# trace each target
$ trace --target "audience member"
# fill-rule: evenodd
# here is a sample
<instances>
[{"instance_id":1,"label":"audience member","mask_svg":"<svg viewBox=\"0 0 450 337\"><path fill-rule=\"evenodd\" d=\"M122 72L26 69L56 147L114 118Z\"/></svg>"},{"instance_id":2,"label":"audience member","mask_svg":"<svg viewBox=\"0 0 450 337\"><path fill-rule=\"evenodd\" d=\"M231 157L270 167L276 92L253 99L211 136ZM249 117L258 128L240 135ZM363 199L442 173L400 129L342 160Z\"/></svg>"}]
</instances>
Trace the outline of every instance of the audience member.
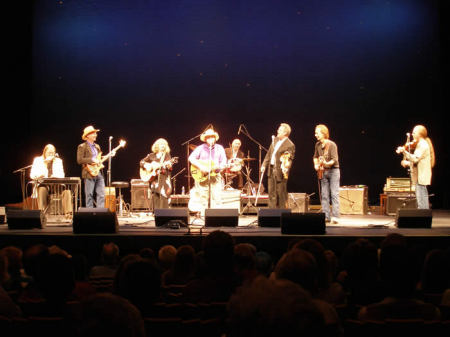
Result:
<instances>
[{"instance_id":1,"label":"audience member","mask_svg":"<svg viewBox=\"0 0 450 337\"><path fill-rule=\"evenodd\" d=\"M260 274L269 277L273 271L274 265L273 259L271 255L264 251L257 251L255 255L256 257L256 268L259 273Z\"/></svg>"},{"instance_id":2,"label":"audience member","mask_svg":"<svg viewBox=\"0 0 450 337\"><path fill-rule=\"evenodd\" d=\"M120 259L120 253L119 248L114 242L110 242L103 245L102 247L100 264L93 266L90 271L89 277L89 281L96 290L98 292L111 292L113 287L113 283L119 263Z\"/></svg>"},{"instance_id":3,"label":"audience member","mask_svg":"<svg viewBox=\"0 0 450 337\"><path fill-rule=\"evenodd\" d=\"M127 300L119 296L108 293L101 293L93 296L82 302L82 315L79 327L79 337L97 337L101 336L116 337L145 337L145 328L143 319L138 309L131 303Z\"/></svg>"},{"instance_id":4,"label":"audience member","mask_svg":"<svg viewBox=\"0 0 450 337\"><path fill-rule=\"evenodd\" d=\"M341 271L338 276L338 280L343 284L345 289L348 293L348 302L352 305L364 305L380 301L384 296L384 289L380 280L378 269L378 253L376 245L364 238L358 238L346 246L341 257Z\"/></svg>"},{"instance_id":5,"label":"audience member","mask_svg":"<svg viewBox=\"0 0 450 337\"><path fill-rule=\"evenodd\" d=\"M308 238L309 239L304 239L294 244L293 249L302 249L311 253L314 257L316 261L318 270L317 277L318 284L317 285L317 294L313 294L313 296L321 299L332 304L346 304L346 294L341 284L333 280L329 281L329 272L330 266L328 265L328 261L325 255L325 248L320 242L314 239Z\"/></svg>"},{"instance_id":6,"label":"audience member","mask_svg":"<svg viewBox=\"0 0 450 337\"><path fill-rule=\"evenodd\" d=\"M151 260L144 259L138 255L133 254L128 259L124 259L124 263L120 267L117 272L115 287L115 294L119 295L127 299L137 307L144 316L151 311L154 303L160 301L161 297L161 276L159 267L150 261Z\"/></svg>"},{"instance_id":7,"label":"audience member","mask_svg":"<svg viewBox=\"0 0 450 337\"><path fill-rule=\"evenodd\" d=\"M323 314L326 325L335 327L337 334L340 329L340 323L338 315L336 311L332 305L325 301L314 297L318 292L318 268L314 256L310 253L302 249L296 248L297 249L292 249L283 255L275 267L274 274L277 279L286 279L296 283L303 287L313 297L313 301L322 313Z\"/></svg>"},{"instance_id":8,"label":"audience member","mask_svg":"<svg viewBox=\"0 0 450 337\"><path fill-rule=\"evenodd\" d=\"M238 281L240 284L251 283L256 276L258 275L258 271L256 267L256 253L257 251L255 246L251 244L247 243L239 243L234 246L234 271L239 279Z\"/></svg>"},{"instance_id":9,"label":"audience member","mask_svg":"<svg viewBox=\"0 0 450 337\"><path fill-rule=\"evenodd\" d=\"M409 319L436 320L440 320L440 312L438 308L432 304L424 302L414 298L417 281L417 264L416 260L407 246L406 239L397 233L396 235L388 235L383 241L381 245L380 256L380 268L381 278L386 287L386 297L379 302L364 306L359 312L358 316L360 320L366 321L370 320L381 321L388 319Z\"/></svg>"},{"instance_id":10,"label":"audience member","mask_svg":"<svg viewBox=\"0 0 450 337\"><path fill-rule=\"evenodd\" d=\"M323 336L324 322L322 315L313 303L309 294L300 286L291 281L282 279L276 280L272 279L270 280L263 276L259 276L251 283L238 288L236 292L231 298L229 302L229 337L266 337L279 336L283 337L296 336Z\"/></svg>"},{"instance_id":11,"label":"audience member","mask_svg":"<svg viewBox=\"0 0 450 337\"><path fill-rule=\"evenodd\" d=\"M158 254L158 259L159 265L162 271L163 272L170 269L173 265L177 251L177 249L172 245L164 245L159 249Z\"/></svg>"},{"instance_id":12,"label":"audience member","mask_svg":"<svg viewBox=\"0 0 450 337\"><path fill-rule=\"evenodd\" d=\"M165 271L162 275L161 281L163 286L170 285L185 285L191 280L195 277L195 251L192 246L188 245L181 245L177 250L174 262L171 268Z\"/></svg>"},{"instance_id":13,"label":"audience member","mask_svg":"<svg viewBox=\"0 0 450 337\"><path fill-rule=\"evenodd\" d=\"M21 311L19 307L15 304L13 300L4 289L3 286L4 282L9 280L9 276L7 272L7 267L8 261L5 255L0 251L0 316L12 317L21 316Z\"/></svg>"},{"instance_id":14,"label":"audience member","mask_svg":"<svg viewBox=\"0 0 450 337\"><path fill-rule=\"evenodd\" d=\"M207 235L204 239L203 243L203 247L205 266L204 275L189 282L184 289L183 294L185 301L190 302L227 302L238 283L236 276L233 270L234 239L230 234L219 230L215 230Z\"/></svg>"}]
</instances>

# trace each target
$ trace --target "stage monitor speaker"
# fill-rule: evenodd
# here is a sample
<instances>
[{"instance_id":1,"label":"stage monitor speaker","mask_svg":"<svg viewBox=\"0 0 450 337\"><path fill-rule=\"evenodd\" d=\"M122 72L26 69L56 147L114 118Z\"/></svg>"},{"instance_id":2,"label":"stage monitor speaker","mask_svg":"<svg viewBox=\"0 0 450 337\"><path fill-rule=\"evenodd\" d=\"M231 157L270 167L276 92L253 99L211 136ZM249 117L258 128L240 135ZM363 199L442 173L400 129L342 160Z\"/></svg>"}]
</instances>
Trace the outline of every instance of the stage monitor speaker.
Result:
<instances>
[{"instance_id":1,"label":"stage monitor speaker","mask_svg":"<svg viewBox=\"0 0 450 337\"><path fill-rule=\"evenodd\" d=\"M73 219L73 233L78 234L85 234L114 233L118 233L118 221L116 212L112 212L107 208L79 208L79 210L74 214Z\"/></svg>"},{"instance_id":2,"label":"stage monitor speaker","mask_svg":"<svg viewBox=\"0 0 450 337\"><path fill-rule=\"evenodd\" d=\"M286 213L286 214L290 214L291 213L291 209L273 208L259 208L258 211L258 226L261 227L281 227L281 214Z\"/></svg>"},{"instance_id":3,"label":"stage monitor speaker","mask_svg":"<svg viewBox=\"0 0 450 337\"><path fill-rule=\"evenodd\" d=\"M188 208L168 208L164 209L154 209L155 223L156 227L165 227L172 228L187 227L189 223L189 212Z\"/></svg>"},{"instance_id":4,"label":"stage monitor speaker","mask_svg":"<svg viewBox=\"0 0 450 337\"><path fill-rule=\"evenodd\" d=\"M12 209L6 209L6 218L8 225L8 229L26 229L41 228L45 227L46 220L44 214L41 210L34 210Z\"/></svg>"},{"instance_id":5,"label":"stage monitor speaker","mask_svg":"<svg viewBox=\"0 0 450 337\"><path fill-rule=\"evenodd\" d=\"M222 209L216 208L218 209L205 209L205 227L237 227L238 225L239 210L235 208L229 209Z\"/></svg>"},{"instance_id":6,"label":"stage monitor speaker","mask_svg":"<svg viewBox=\"0 0 450 337\"><path fill-rule=\"evenodd\" d=\"M367 186L361 185L357 185L355 186L344 186L340 187L339 194L340 214L368 214L368 190Z\"/></svg>"},{"instance_id":7,"label":"stage monitor speaker","mask_svg":"<svg viewBox=\"0 0 450 337\"><path fill-rule=\"evenodd\" d=\"M301 213L308 212L309 208L309 196L305 193L289 193L288 196L288 206L291 210L291 212L299 212Z\"/></svg>"},{"instance_id":8,"label":"stage monitor speaker","mask_svg":"<svg viewBox=\"0 0 450 337\"><path fill-rule=\"evenodd\" d=\"M428 209L402 208L397 210L396 217L396 226L399 228L431 228L432 224L432 210Z\"/></svg>"},{"instance_id":9,"label":"stage monitor speaker","mask_svg":"<svg viewBox=\"0 0 450 337\"><path fill-rule=\"evenodd\" d=\"M131 186L130 193L131 191L131 203L130 207L131 211L137 210L150 211L152 203L151 202L151 195L148 182L145 182L139 179L132 179L130 184Z\"/></svg>"},{"instance_id":10,"label":"stage monitor speaker","mask_svg":"<svg viewBox=\"0 0 450 337\"><path fill-rule=\"evenodd\" d=\"M293 213L289 214L283 213L281 216L281 234L303 234L314 235L325 234L326 230L325 217L325 213Z\"/></svg>"},{"instance_id":11,"label":"stage monitor speaker","mask_svg":"<svg viewBox=\"0 0 450 337\"><path fill-rule=\"evenodd\" d=\"M386 214L391 215L395 215L399 209L417 209L417 204L416 200L415 195L411 195L408 193L400 193L392 194L388 193L386 199Z\"/></svg>"}]
</instances>

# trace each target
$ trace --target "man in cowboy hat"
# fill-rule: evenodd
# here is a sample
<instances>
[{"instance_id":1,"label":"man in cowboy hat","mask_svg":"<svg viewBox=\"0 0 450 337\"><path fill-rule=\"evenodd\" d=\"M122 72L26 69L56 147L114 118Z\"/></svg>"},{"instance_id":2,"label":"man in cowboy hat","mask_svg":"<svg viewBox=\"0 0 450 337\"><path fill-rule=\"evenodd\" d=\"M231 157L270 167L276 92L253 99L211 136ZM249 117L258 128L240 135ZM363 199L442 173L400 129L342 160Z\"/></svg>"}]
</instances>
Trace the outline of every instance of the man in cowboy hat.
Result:
<instances>
[{"instance_id":1,"label":"man in cowboy hat","mask_svg":"<svg viewBox=\"0 0 450 337\"><path fill-rule=\"evenodd\" d=\"M96 195L96 201L95 206L99 208L105 207L105 184L103 174L99 169L102 161L101 154L101 149L99 145L95 143L99 129L95 129L92 125L88 125L84 130L81 138L85 141L77 147L77 160L78 164L82 165L82 177L84 180L84 184L86 207L90 208L94 207L94 191Z\"/></svg>"},{"instance_id":2,"label":"man in cowboy hat","mask_svg":"<svg viewBox=\"0 0 450 337\"><path fill-rule=\"evenodd\" d=\"M190 207L191 211L198 211L203 212L206 207L212 207L221 204L221 195L223 187L222 180L220 173L227 165L227 161L225 151L222 145L216 143L220 136L211 127L201 134L200 139L204 142L201 146L196 147L189 157L189 160L192 165L191 172L195 180L195 193L191 193L191 197L193 201L191 205L197 200L197 207Z\"/></svg>"}]
</instances>

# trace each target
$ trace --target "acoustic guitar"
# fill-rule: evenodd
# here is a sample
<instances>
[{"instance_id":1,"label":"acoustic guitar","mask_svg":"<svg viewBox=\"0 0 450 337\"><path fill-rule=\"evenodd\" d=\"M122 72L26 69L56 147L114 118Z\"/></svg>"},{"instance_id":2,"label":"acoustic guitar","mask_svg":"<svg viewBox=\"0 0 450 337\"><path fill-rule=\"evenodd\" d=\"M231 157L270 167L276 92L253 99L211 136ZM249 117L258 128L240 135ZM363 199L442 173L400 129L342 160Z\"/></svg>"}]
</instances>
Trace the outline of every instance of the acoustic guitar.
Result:
<instances>
[{"instance_id":1,"label":"acoustic guitar","mask_svg":"<svg viewBox=\"0 0 450 337\"><path fill-rule=\"evenodd\" d=\"M154 161L150 163L150 167L148 169L144 168L140 168L140 178L145 182L152 182L158 175L163 168L167 168L168 165L172 165L178 162L178 157L174 157L169 160L162 163L155 161Z\"/></svg>"},{"instance_id":2,"label":"acoustic guitar","mask_svg":"<svg viewBox=\"0 0 450 337\"><path fill-rule=\"evenodd\" d=\"M194 180L201 183L207 180L208 176L213 177L217 176L219 173L216 172L216 168L214 162L214 161L203 160L199 160L203 167L206 168L210 168L210 173L206 172L202 172L200 168L192 164L191 165L191 173Z\"/></svg>"},{"instance_id":3,"label":"acoustic guitar","mask_svg":"<svg viewBox=\"0 0 450 337\"><path fill-rule=\"evenodd\" d=\"M125 140L120 140L120 141L119 145L106 155L102 157L102 152L98 153L96 159L97 157L98 162L96 163L89 164L85 164L85 168L86 168L90 175L94 177L98 175L101 169L104 168L103 162L105 161L114 154L120 148L125 146L126 142Z\"/></svg>"}]
</instances>

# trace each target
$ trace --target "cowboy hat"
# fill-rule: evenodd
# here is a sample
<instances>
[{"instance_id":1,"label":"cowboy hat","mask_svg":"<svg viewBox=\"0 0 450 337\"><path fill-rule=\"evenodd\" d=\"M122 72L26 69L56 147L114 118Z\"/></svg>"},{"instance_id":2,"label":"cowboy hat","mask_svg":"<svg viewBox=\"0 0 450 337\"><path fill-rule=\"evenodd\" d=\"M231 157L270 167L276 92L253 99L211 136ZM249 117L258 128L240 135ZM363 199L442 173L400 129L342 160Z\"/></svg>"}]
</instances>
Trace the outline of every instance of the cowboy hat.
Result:
<instances>
[{"instance_id":1,"label":"cowboy hat","mask_svg":"<svg viewBox=\"0 0 450 337\"><path fill-rule=\"evenodd\" d=\"M86 138L89 134L100 131L99 129L95 129L92 125L88 126L84 129L82 137L83 140L86 140Z\"/></svg>"},{"instance_id":2,"label":"cowboy hat","mask_svg":"<svg viewBox=\"0 0 450 337\"><path fill-rule=\"evenodd\" d=\"M206 131L201 134L200 138L203 142L209 137L215 137L216 141L219 139L219 136L217 132L216 132L212 129L207 129Z\"/></svg>"}]
</instances>

